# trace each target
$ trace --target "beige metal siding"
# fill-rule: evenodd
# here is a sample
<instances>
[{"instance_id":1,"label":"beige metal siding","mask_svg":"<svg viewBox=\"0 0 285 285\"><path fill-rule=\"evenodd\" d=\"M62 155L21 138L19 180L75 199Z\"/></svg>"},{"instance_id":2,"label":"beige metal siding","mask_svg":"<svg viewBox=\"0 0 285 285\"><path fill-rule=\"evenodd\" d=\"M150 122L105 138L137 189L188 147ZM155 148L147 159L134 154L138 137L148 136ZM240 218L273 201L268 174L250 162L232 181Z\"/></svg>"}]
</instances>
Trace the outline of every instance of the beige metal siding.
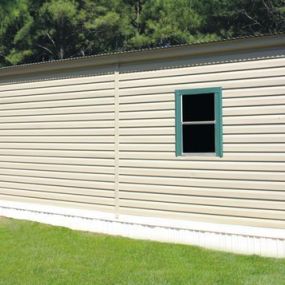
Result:
<instances>
[{"instance_id":1,"label":"beige metal siding","mask_svg":"<svg viewBox=\"0 0 285 285\"><path fill-rule=\"evenodd\" d=\"M69 205L84 206L106 211L113 211L115 205L114 200L114 74L83 77L75 76L68 78L69 74L65 78L59 79L33 80L27 79L26 82L5 83L0 86L0 189L0 194L2 198L45 203L54 203L58 205Z\"/></svg>"},{"instance_id":2,"label":"beige metal siding","mask_svg":"<svg viewBox=\"0 0 285 285\"><path fill-rule=\"evenodd\" d=\"M238 54L230 53L162 61L125 64L105 68L102 74L95 75L93 70L67 72L52 78L52 74L28 77L22 82L3 82L0 88L0 198L46 203L58 205L70 205L113 212L117 214L130 214L248 225L285 228L285 65L284 50L273 49L246 52ZM204 156L175 157L175 113L174 90L180 89L203 88L206 87L223 87L224 157Z\"/></svg>"},{"instance_id":3,"label":"beige metal siding","mask_svg":"<svg viewBox=\"0 0 285 285\"><path fill-rule=\"evenodd\" d=\"M274 227L285 227L285 221L285 115L285 58L280 58L223 63L159 70L151 69L128 74L127 68L120 78L120 207L121 213L166 217L170 216L178 218ZM203 88L206 87L223 87L224 158L195 156L175 157L175 115L174 90L180 89Z\"/></svg>"}]
</instances>

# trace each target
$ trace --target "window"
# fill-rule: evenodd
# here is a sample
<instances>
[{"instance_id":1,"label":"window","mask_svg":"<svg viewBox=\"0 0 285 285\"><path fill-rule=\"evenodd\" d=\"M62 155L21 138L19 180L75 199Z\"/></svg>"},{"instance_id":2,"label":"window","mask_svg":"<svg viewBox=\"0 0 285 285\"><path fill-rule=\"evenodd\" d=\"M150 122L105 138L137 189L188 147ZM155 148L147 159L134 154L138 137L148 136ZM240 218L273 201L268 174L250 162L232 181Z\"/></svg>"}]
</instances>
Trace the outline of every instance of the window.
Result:
<instances>
[{"instance_id":1,"label":"window","mask_svg":"<svg viewBox=\"0 0 285 285\"><path fill-rule=\"evenodd\" d=\"M203 89L177 90L176 93L176 142L176 156L191 154L195 155L202 154L213 154L222 157L223 155L222 132L222 92L221 88L207 88Z\"/></svg>"}]
</instances>

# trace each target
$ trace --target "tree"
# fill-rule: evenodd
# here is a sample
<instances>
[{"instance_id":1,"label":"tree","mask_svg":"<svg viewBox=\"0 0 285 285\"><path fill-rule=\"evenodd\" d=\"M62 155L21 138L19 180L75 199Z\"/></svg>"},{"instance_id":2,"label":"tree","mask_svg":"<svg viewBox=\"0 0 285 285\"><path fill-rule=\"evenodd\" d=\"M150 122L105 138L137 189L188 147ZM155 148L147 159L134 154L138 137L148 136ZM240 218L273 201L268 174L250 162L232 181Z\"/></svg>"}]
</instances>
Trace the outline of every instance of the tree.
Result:
<instances>
[{"instance_id":1,"label":"tree","mask_svg":"<svg viewBox=\"0 0 285 285\"><path fill-rule=\"evenodd\" d=\"M85 54L91 54L111 51L123 49L127 46L127 42L133 32L133 29L128 8L123 1L117 0L104 1L100 0L95 1L89 0L84 0L82 6L84 22L85 50Z\"/></svg>"},{"instance_id":2,"label":"tree","mask_svg":"<svg viewBox=\"0 0 285 285\"><path fill-rule=\"evenodd\" d=\"M208 40L241 36L281 32L285 30L285 9L284 0L147 0L10 0L1 0L0 9L0 66L72 57L128 49L159 46L164 46Z\"/></svg>"},{"instance_id":3,"label":"tree","mask_svg":"<svg viewBox=\"0 0 285 285\"><path fill-rule=\"evenodd\" d=\"M199 40L206 39L213 39L217 37L215 33L210 34L205 31L202 33L204 25L205 25L206 17L203 13L198 14L198 5L199 1L195 0L191 1L187 0L179 0L175 1L169 0L150 0L145 3L142 11L141 20L141 26L144 27L141 35L144 37L142 42L140 37L137 41L133 39L131 40L135 46L142 44L148 46L164 46L176 44L189 43Z\"/></svg>"},{"instance_id":4,"label":"tree","mask_svg":"<svg viewBox=\"0 0 285 285\"><path fill-rule=\"evenodd\" d=\"M19 62L23 62L26 57L31 55L32 51L30 48L31 44L30 29L33 23L33 19L30 14L29 10L30 2L29 0L17 0L15 1L5 1L1 3L0 14L1 19L0 34L0 65L7 65L16 64Z\"/></svg>"},{"instance_id":5,"label":"tree","mask_svg":"<svg viewBox=\"0 0 285 285\"><path fill-rule=\"evenodd\" d=\"M231 37L251 35L284 32L285 28L285 4L284 0L254 0L250 1L246 0L234 0L230 1L226 0L213 0L211 1L203 0L209 17L209 21L206 29L210 32L215 32L219 34L223 37Z\"/></svg>"},{"instance_id":6,"label":"tree","mask_svg":"<svg viewBox=\"0 0 285 285\"><path fill-rule=\"evenodd\" d=\"M80 33L82 25L80 18L80 12L78 8L78 4L73 0L51 0L45 2L40 8L35 16L35 24L32 33L33 33L34 51L35 56L38 60L61 59L74 56L79 55L81 42L80 39Z\"/></svg>"}]
</instances>

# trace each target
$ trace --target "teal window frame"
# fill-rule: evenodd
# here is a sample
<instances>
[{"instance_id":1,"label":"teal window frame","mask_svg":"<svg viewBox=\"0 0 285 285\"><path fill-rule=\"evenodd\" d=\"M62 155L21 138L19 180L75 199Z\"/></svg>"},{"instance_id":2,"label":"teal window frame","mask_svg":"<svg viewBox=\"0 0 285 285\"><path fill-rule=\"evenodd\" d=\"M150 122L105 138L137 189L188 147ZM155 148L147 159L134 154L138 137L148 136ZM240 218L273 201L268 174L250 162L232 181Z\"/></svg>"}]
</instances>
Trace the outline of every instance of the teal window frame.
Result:
<instances>
[{"instance_id":1,"label":"teal window frame","mask_svg":"<svg viewBox=\"0 0 285 285\"><path fill-rule=\"evenodd\" d=\"M176 140L176 156L191 155L195 156L202 153L189 153L183 154L183 148L182 143L183 145L182 134L182 95L199 95L213 93L215 98L214 97L215 111L214 109L215 117L215 152L212 152L218 157L223 157L223 133L222 110L222 87L214 87L210 88L203 88L189 89L175 90L175 118Z\"/></svg>"}]
</instances>

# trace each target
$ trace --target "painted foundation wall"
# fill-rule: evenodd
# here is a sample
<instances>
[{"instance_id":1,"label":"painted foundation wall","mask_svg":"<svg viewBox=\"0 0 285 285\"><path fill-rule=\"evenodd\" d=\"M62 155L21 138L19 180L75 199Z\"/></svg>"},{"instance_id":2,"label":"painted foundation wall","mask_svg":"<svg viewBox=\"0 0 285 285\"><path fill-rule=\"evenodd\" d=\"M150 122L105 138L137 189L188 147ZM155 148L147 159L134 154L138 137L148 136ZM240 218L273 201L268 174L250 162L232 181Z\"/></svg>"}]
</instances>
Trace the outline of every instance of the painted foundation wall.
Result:
<instances>
[{"instance_id":1,"label":"painted foundation wall","mask_svg":"<svg viewBox=\"0 0 285 285\"><path fill-rule=\"evenodd\" d=\"M72 69L62 72L55 70L44 73L18 76L0 79L0 200L91 210L113 214L117 217L127 215L270 228L285 229L285 51L281 48L261 48L257 50L200 55L156 61L145 61L96 67ZM197 156L175 157L175 89L223 87L223 124L224 158Z\"/></svg>"}]
</instances>

